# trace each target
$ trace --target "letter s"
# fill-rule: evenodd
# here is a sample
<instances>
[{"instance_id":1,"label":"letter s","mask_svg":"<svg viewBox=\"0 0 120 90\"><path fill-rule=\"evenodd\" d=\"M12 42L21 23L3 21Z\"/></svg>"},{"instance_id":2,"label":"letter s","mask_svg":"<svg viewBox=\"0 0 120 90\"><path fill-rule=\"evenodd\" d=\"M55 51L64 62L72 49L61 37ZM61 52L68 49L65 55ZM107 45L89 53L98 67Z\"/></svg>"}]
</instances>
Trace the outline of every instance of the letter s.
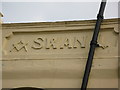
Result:
<instances>
[{"instance_id":1,"label":"letter s","mask_svg":"<svg viewBox=\"0 0 120 90\"><path fill-rule=\"evenodd\" d=\"M40 43L44 41L42 38L37 38L37 40L34 40L34 44L35 42L36 46L35 45L31 47L34 49L40 49L44 46Z\"/></svg>"}]
</instances>

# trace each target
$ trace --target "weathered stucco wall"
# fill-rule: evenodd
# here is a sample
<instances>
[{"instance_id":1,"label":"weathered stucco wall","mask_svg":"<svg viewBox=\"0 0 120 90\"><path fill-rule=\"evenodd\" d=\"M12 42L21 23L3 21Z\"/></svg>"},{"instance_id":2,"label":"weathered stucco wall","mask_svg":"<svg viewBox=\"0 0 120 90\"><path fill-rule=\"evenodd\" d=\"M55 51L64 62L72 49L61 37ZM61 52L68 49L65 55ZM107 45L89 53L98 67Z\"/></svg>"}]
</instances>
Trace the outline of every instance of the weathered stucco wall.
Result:
<instances>
[{"instance_id":1,"label":"weathered stucco wall","mask_svg":"<svg viewBox=\"0 0 120 90\"><path fill-rule=\"evenodd\" d=\"M8 24L3 24L2 36L3 44L3 60L2 58L3 64L3 88L26 87L30 87L35 86L33 87L52 88L80 88L81 84L87 57L89 49L89 45L92 35L95 24L95 20L90 20L86 21L75 21L57 22L35 23L30 23ZM118 25L118 19L107 19L109 20L104 20L104 21L101 27L101 31L100 32L98 41L101 46L97 48L95 54L91 73L89 81L88 88L117 88L118 86L118 39L119 33L117 25Z\"/></svg>"}]
</instances>

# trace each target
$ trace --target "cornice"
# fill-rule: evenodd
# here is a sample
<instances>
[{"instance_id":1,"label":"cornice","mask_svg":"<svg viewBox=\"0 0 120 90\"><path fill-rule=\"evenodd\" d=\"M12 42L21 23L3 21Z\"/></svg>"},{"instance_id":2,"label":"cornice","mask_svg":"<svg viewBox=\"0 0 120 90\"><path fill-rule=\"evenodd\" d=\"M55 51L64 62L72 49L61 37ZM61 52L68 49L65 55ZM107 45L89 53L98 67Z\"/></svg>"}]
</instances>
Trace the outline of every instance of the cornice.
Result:
<instances>
[{"instance_id":1,"label":"cornice","mask_svg":"<svg viewBox=\"0 0 120 90\"><path fill-rule=\"evenodd\" d=\"M26 23L3 23L2 26L3 30L4 28L7 29L14 29L18 28L16 29L30 28L55 28L58 27L56 28L62 27L62 28L66 27L64 28L69 27L67 28L72 27L94 27L95 25L96 20L82 20L80 21L67 21L53 22L40 22ZM118 22L120 19L120 18L116 18L112 19L104 19L102 25L102 26L107 25L119 24L118 23Z\"/></svg>"}]
</instances>

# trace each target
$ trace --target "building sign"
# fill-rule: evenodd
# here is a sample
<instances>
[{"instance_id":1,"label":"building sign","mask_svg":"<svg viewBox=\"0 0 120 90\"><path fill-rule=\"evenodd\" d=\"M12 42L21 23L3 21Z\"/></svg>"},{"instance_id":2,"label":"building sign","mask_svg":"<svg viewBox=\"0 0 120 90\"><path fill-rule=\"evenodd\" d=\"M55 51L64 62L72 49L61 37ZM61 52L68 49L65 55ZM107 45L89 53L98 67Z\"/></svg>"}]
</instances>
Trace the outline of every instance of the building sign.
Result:
<instances>
[{"instance_id":1,"label":"building sign","mask_svg":"<svg viewBox=\"0 0 120 90\"><path fill-rule=\"evenodd\" d=\"M81 83L83 78L84 70L89 50L91 40L95 23L96 22L91 20L89 21L75 21L61 22L57 22L33 23L3 24L2 35L2 51L3 55L2 62L2 78L2 82L3 88L15 88L13 87L19 88L20 86L25 87L32 87L32 86L40 88L80 88ZM94 58L92 66L92 70L89 83L88 88L117 88L118 86L118 40L119 32L117 27L117 19L113 19L108 20L105 20L102 24L98 39L98 44L99 42L100 47L97 47L95 51Z\"/></svg>"},{"instance_id":2,"label":"building sign","mask_svg":"<svg viewBox=\"0 0 120 90\"><path fill-rule=\"evenodd\" d=\"M92 30L84 30L86 31L80 30L71 31L67 30L69 31L65 31L59 32L61 31L49 32L44 31L42 32L38 31L28 32L20 32L13 31L12 34L8 35L6 33L6 35L3 41L3 45L4 47L3 52L5 56L13 55L11 56L18 55L27 55L31 56L38 55L38 56L45 55L50 55L52 59L53 58L55 57L53 56L57 56L61 57L65 55L66 55L66 57L86 57L89 49L92 34ZM101 52L105 51L103 52L107 53L109 49L109 47L117 47L117 37L114 37L114 34L116 34L110 31L113 29L107 29L106 32L103 30L101 30L98 40L100 47L98 48L100 52ZM114 42L108 41L106 40L113 35ZM109 33L109 35L104 35L107 33ZM77 55L79 56L76 56Z\"/></svg>"}]
</instances>

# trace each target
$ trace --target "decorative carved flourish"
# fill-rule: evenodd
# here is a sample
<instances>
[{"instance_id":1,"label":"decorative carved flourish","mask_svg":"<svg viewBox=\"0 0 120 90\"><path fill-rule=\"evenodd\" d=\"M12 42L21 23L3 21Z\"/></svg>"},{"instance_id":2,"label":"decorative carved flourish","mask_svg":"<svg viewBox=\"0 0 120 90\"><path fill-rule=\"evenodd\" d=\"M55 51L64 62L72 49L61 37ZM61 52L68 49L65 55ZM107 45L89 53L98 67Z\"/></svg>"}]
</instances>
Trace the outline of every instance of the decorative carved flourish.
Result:
<instances>
[{"instance_id":1,"label":"decorative carved flourish","mask_svg":"<svg viewBox=\"0 0 120 90\"><path fill-rule=\"evenodd\" d=\"M114 26L114 32L118 34L119 34L119 32L120 28L118 24Z\"/></svg>"},{"instance_id":2,"label":"decorative carved flourish","mask_svg":"<svg viewBox=\"0 0 120 90\"><path fill-rule=\"evenodd\" d=\"M109 46L105 44L105 38L100 32L98 39L98 43L100 48L105 49L109 47Z\"/></svg>"},{"instance_id":3,"label":"decorative carved flourish","mask_svg":"<svg viewBox=\"0 0 120 90\"><path fill-rule=\"evenodd\" d=\"M14 49L18 52L23 49L27 52L27 47L25 47L29 44L27 43L23 43L22 39L21 41L17 42L19 43L13 44L13 46L12 50L10 50L11 53Z\"/></svg>"},{"instance_id":4,"label":"decorative carved flourish","mask_svg":"<svg viewBox=\"0 0 120 90\"><path fill-rule=\"evenodd\" d=\"M109 47L108 45L103 45L99 44L99 47L103 49L105 49Z\"/></svg>"},{"instance_id":5,"label":"decorative carved flourish","mask_svg":"<svg viewBox=\"0 0 120 90\"><path fill-rule=\"evenodd\" d=\"M6 36L5 37L6 39L10 39L13 35L13 32L8 32Z\"/></svg>"}]
</instances>

